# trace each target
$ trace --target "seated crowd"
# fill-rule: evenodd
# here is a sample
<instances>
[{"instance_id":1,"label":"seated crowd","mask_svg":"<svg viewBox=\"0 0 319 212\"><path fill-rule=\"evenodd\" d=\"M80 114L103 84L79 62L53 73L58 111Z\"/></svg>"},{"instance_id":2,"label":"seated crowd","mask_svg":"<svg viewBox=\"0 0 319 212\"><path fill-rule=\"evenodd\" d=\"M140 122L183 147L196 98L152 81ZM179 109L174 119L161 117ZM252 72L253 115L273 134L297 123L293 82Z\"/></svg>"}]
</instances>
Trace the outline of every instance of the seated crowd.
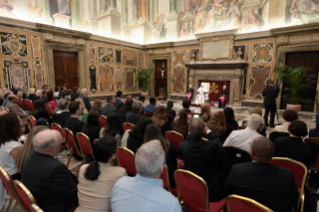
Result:
<instances>
[{"instance_id":1,"label":"seated crowd","mask_svg":"<svg viewBox=\"0 0 319 212\"><path fill-rule=\"evenodd\" d=\"M296 112L288 110L283 113L284 124L276 127L274 131L285 133L284 136L276 136L272 142L262 135L262 110L257 107L253 109L245 122L246 128L239 129L233 110L229 108L212 113L209 104L203 104L198 118L193 118L190 109L191 102L185 99L182 104L183 109L176 113L173 101L167 101L167 107L157 105L154 97L150 97L150 104L144 107L145 96L133 101L132 96L127 96L126 101L122 103L123 93L118 90L116 97L108 96L104 107L101 100L95 100L92 106L87 96L87 90L76 87L72 90L62 87L51 90L45 84L41 90L18 88L22 93L21 98L26 98L33 102L33 111L27 111L18 104L20 98L11 91L5 92L0 102L5 108L0 108L0 166L15 180L20 180L30 191L43 211L62 212L78 212L111 211L119 212L182 211L180 203L172 193L164 189L161 174L164 168L168 167L168 178L171 188L176 186L174 174L177 169L185 169L197 175L207 182L209 202L218 202L231 194L235 194L253 199L276 212L292 212L297 206L299 196L293 172L279 166L270 163L273 157L286 157L300 162L309 168L313 161L311 148L302 140L308 135L307 125L299 120ZM81 166L78 177L72 174L66 165L57 160L61 149L61 145L65 140L59 132L49 128L51 123L67 128L73 133L76 145L80 148L75 135L80 132L84 133L90 140L94 157L86 157L88 163ZM117 161L117 150L120 146L131 150L135 156L136 175L129 174ZM226 170L222 159L229 148L247 155L248 161L233 165ZM166 134L173 131L182 136L183 141L178 144L178 152L172 140L167 139ZM4 186L0 183L0 212L4 211L4 204L6 193ZM309 132L312 137L319 137L319 127ZM35 117L37 126L30 127L30 117ZM100 125L101 116L106 116L105 126ZM132 129L124 130L123 123L129 123ZM47 103L55 113L51 116L47 110ZM74 153L76 159L82 160L81 156ZM28 132L26 140L21 136ZM319 116L316 116L317 121L319 126Z\"/></svg>"}]
</instances>

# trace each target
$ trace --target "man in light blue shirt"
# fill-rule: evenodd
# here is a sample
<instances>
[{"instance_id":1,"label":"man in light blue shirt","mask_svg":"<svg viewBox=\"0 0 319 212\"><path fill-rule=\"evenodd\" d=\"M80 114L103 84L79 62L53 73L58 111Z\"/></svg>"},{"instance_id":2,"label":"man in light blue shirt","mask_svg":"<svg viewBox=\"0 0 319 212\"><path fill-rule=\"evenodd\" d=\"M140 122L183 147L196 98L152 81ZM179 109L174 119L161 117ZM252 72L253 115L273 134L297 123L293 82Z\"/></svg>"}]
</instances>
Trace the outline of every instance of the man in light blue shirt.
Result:
<instances>
[{"instance_id":1,"label":"man in light blue shirt","mask_svg":"<svg viewBox=\"0 0 319 212\"><path fill-rule=\"evenodd\" d=\"M111 193L111 206L113 212L182 212L181 207L177 199L169 192L163 188L163 181L159 179L161 171L163 170L165 162L165 154L159 140L153 140L142 145L136 153L135 162L138 174L134 177L121 177L116 183Z\"/></svg>"},{"instance_id":2,"label":"man in light blue shirt","mask_svg":"<svg viewBox=\"0 0 319 212\"><path fill-rule=\"evenodd\" d=\"M151 97L150 100L150 104L144 107L144 111L148 111L154 113L156 109L156 98L155 97Z\"/></svg>"}]
</instances>

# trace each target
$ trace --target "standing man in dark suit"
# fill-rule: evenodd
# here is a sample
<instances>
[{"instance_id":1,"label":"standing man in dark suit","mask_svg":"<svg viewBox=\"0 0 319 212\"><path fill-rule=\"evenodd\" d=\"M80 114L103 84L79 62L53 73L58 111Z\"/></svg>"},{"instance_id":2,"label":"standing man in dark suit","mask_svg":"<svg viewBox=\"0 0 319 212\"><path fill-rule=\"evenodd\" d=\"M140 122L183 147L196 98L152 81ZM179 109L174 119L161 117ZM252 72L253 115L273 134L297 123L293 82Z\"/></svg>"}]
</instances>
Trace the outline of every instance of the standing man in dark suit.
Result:
<instances>
[{"instance_id":1,"label":"standing man in dark suit","mask_svg":"<svg viewBox=\"0 0 319 212\"><path fill-rule=\"evenodd\" d=\"M274 88L274 84L273 80L269 80L268 83L268 84L263 91L264 103L263 103L265 107L265 113L264 117L265 123L266 126L275 127L274 124L275 115L276 111L276 99L278 96L278 90L275 86ZM268 117L270 111L270 122L268 126Z\"/></svg>"},{"instance_id":2,"label":"standing man in dark suit","mask_svg":"<svg viewBox=\"0 0 319 212\"><path fill-rule=\"evenodd\" d=\"M124 121L131 123L135 125L138 121L138 120L144 116L141 114L143 109L143 103L140 101L134 101L132 105L132 112L127 113L126 118L126 120Z\"/></svg>"},{"instance_id":3,"label":"standing man in dark suit","mask_svg":"<svg viewBox=\"0 0 319 212\"><path fill-rule=\"evenodd\" d=\"M235 165L231 168L224 187L224 194L227 196L231 194L234 194L250 198L268 207L272 210L278 212L292 212L294 207L298 201L299 194L294 178L293 172L280 166L269 163L271 160L275 152L275 148L273 143L265 137L256 137L252 143L251 148L251 154L253 162L248 162Z\"/></svg>"},{"instance_id":4,"label":"standing man in dark suit","mask_svg":"<svg viewBox=\"0 0 319 212\"><path fill-rule=\"evenodd\" d=\"M34 151L30 153L24 164L22 175L22 182L30 191L34 196L42 210L50 212L73 212L78 206L77 186L78 182L77 178L72 174L66 166L57 159L63 139L60 133L54 130L45 130L38 133L33 139Z\"/></svg>"},{"instance_id":5,"label":"standing man in dark suit","mask_svg":"<svg viewBox=\"0 0 319 212\"><path fill-rule=\"evenodd\" d=\"M124 104L121 100L121 99L123 96L123 92L119 90L120 91L117 91L116 95L116 99L114 105L117 109L119 109L123 107L124 105Z\"/></svg>"},{"instance_id":6,"label":"standing man in dark suit","mask_svg":"<svg viewBox=\"0 0 319 212\"><path fill-rule=\"evenodd\" d=\"M174 105L173 101L168 101L167 103L166 114L171 115L175 118L176 114L176 111L172 109L174 106Z\"/></svg>"},{"instance_id":7,"label":"standing man in dark suit","mask_svg":"<svg viewBox=\"0 0 319 212\"><path fill-rule=\"evenodd\" d=\"M118 113L118 111L114 106L115 100L114 96L107 96L107 103L103 108L102 106L101 113L101 114L107 117L109 114L114 113Z\"/></svg>"},{"instance_id":8,"label":"standing man in dark suit","mask_svg":"<svg viewBox=\"0 0 319 212\"><path fill-rule=\"evenodd\" d=\"M88 98L87 97L87 89L82 89L81 92L80 98L82 98L84 102L86 108L90 113L91 109L91 104Z\"/></svg>"}]
</instances>

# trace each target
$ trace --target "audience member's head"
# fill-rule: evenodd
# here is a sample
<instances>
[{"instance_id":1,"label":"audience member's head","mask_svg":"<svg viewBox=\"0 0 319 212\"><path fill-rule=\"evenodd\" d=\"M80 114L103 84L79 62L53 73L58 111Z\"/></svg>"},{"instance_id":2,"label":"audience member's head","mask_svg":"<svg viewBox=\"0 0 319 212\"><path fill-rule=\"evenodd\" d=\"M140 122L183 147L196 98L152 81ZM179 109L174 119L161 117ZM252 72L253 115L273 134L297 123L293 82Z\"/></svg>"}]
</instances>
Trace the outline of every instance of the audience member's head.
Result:
<instances>
[{"instance_id":1,"label":"audience member's head","mask_svg":"<svg viewBox=\"0 0 319 212\"><path fill-rule=\"evenodd\" d=\"M49 127L47 126L34 126L36 127L32 127L32 129L29 133L27 138L23 146L20 147L18 151L17 157L15 161L16 166L18 169L20 174L21 173L22 173L23 166L25 161L28 156L34 149L33 142L32 142L35 135L41 131L49 129Z\"/></svg>"},{"instance_id":2,"label":"audience member's head","mask_svg":"<svg viewBox=\"0 0 319 212\"><path fill-rule=\"evenodd\" d=\"M134 112L141 113L143 108L143 103L140 101L134 101L132 105L132 108Z\"/></svg>"},{"instance_id":3,"label":"audience member's head","mask_svg":"<svg viewBox=\"0 0 319 212\"><path fill-rule=\"evenodd\" d=\"M57 92L59 92L59 86L55 86L55 87L54 91Z\"/></svg>"},{"instance_id":4,"label":"audience member's head","mask_svg":"<svg viewBox=\"0 0 319 212\"><path fill-rule=\"evenodd\" d=\"M0 140L0 147L3 143L4 144L9 141L18 141L22 133L21 126L20 122L17 115L13 113L8 113L1 116L0 117L0 135L1 133Z\"/></svg>"},{"instance_id":5,"label":"audience member's head","mask_svg":"<svg viewBox=\"0 0 319 212\"><path fill-rule=\"evenodd\" d=\"M102 101L98 99L99 100L95 100L92 106L92 110L100 111L102 107Z\"/></svg>"},{"instance_id":6,"label":"audience member's head","mask_svg":"<svg viewBox=\"0 0 319 212\"><path fill-rule=\"evenodd\" d=\"M260 107L256 107L254 108L250 111L249 115L253 114L257 114L261 116L262 118L262 111Z\"/></svg>"},{"instance_id":7,"label":"audience member's head","mask_svg":"<svg viewBox=\"0 0 319 212\"><path fill-rule=\"evenodd\" d=\"M47 100L50 101L55 101L55 99L54 95L52 91L48 91L47 94Z\"/></svg>"},{"instance_id":8,"label":"audience member's head","mask_svg":"<svg viewBox=\"0 0 319 212\"><path fill-rule=\"evenodd\" d=\"M68 111L69 109L69 104L70 104L69 100L65 99L61 99L61 101L60 99L57 105L58 106L58 110L63 111Z\"/></svg>"},{"instance_id":9,"label":"audience member's head","mask_svg":"<svg viewBox=\"0 0 319 212\"><path fill-rule=\"evenodd\" d=\"M63 86L60 87L60 92L65 92L65 90Z\"/></svg>"},{"instance_id":10,"label":"audience member's head","mask_svg":"<svg viewBox=\"0 0 319 212\"><path fill-rule=\"evenodd\" d=\"M304 137L308 135L308 131L306 123L302 121L297 120L293 120L295 121L292 121L288 128L289 133L294 136L297 137Z\"/></svg>"},{"instance_id":11,"label":"audience member's head","mask_svg":"<svg viewBox=\"0 0 319 212\"><path fill-rule=\"evenodd\" d=\"M143 96L139 96L138 100L142 102L143 104L145 101L145 97Z\"/></svg>"},{"instance_id":12,"label":"audience member's head","mask_svg":"<svg viewBox=\"0 0 319 212\"><path fill-rule=\"evenodd\" d=\"M135 158L135 163L137 171L141 176L149 178L159 178L160 174L164 167L165 161L165 154L160 142L161 141L155 140L153 140L146 143L145 143L137 150Z\"/></svg>"},{"instance_id":13,"label":"audience member's head","mask_svg":"<svg viewBox=\"0 0 319 212\"><path fill-rule=\"evenodd\" d=\"M132 109L133 101L132 99L127 99L124 104L124 105L123 109L126 110L131 110Z\"/></svg>"},{"instance_id":14,"label":"audience member's head","mask_svg":"<svg viewBox=\"0 0 319 212\"><path fill-rule=\"evenodd\" d=\"M81 94L85 96L87 96L87 88L86 90L85 88L81 90Z\"/></svg>"},{"instance_id":15,"label":"audience member's head","mask_svg":"<svg viewBox=\"0 0 319 212\"><path fill-rule=\"evenodd\" d=\"M121 136L124 134L124 129L120 119L118 115L119 114L114 113L110 113L107 118L105 125L104 136L108 136L106 135L112 136L116 136L117 134Z\"/></svg>"},{"instance_id":16,"label":"audience member's head","mask_svg":"<svg viewBox=\"0 0 319 212\"><path fill-rule=\"evenodd\" d=\"M93 152L95 159L87 168L84 174L84 177L89 180L93 181L98 179L100 174L99 163L109 163L114 159L115 159L117 151L117 142L115 138L111 136L105 136L97 141L93 148Z\"/></svg>"},{"instance_id":17,"label":"audience member's head","mask_svg":"<svg viewBox=\"0 0 319 212\"><path fill-rule=\"evenodd\" d=\"M42 95L42 91L43 90L39 89L37 90L36 91L36 96L41 97Z\"/></svg>"},{"instance_id":18,"label":"audience member's head","mask_svg":"<svg viewBox=\"0 0 319 212\"><path fill-rule=\"evenodd\" d=\"M223 111L216 111L212 116L209 122L208 123L210 129L218 135L220 136L221 135L225 132L226 128L226 124L225 115Z\"/></svg>"},{"instance_id":19,"label":"audience member's head","mask_svg":"<svg viewBox=\"0 0 319 212\"><path fill-rule=\"evenodd\" d=\"M115 101L115 100L114 96L107 96L106 100L108 104L114 105Z\"/></svg>"},{"instance_id":20,"label":"audience member's head","mask_svg":"<svg viewBox=\"0 0 319 212\"><path fill-rule=\"evenodd\" d=\"M149 101L151 103L149 104L156 105L156 98L155 97L151 97Z\"/></svg>"},{"instance_id":21,"label":"audience member's head","mask_svg":"<svg viewBox=\"0 0 319 212\"><path fill-rule=\"evenodd\" d=\"M209 121L212 117L211 109L210 108L209 104L205 103L201 105L201 110L200 114L201 112L201 117L205 122Z\"/></svg>"},{"instance_id":22,"label":"audience member's head","mask_svg":"<svg viewBox=\"0 0 319 212\"><path fill-rule=\"evenodd\" d=\"M9 98L10 101L16 104L18 104L19 100L18 96L14 95L15 94L10 94L8 98Z\"/></svg>"},{"instance_id":23,"label":"audience member's head","mask_svg":"<svg viewBox=\"0 0 319 212\"><path fill-rule=\"evenodd\" d=\"M85 104L82 98L77 98L76 97L75 102L79 102L80 104L82 109L86 109ZM81 112L81 114L82 114L82 113Z\"/></svg>"},{"instance_id":24,"label":"audience member's head","mask_svg":"<svg viewBox=\"0 0 319 212\"><path fill-rule=\"evenodd\" d=\"M71 114L71 115L75 115L78 116L82 114L82 110L81 105L80 103L75 101L75 102L70 103L69 106L69 110Z\"/></svg>"},{"instance_id":25,"label":"audience member's head","mask_svg":"<svg viewBox=\"0 0 319 212\"><path fill-rule=\"evenodd\" d=\"M274 81L272 80L268 80L268 83L266 83L270 86L273 86L274 85Z\"/></svg>"},{"instance_id":26,"label":"audience member's head","mask_svg":"<svg viewBox=\"0 0 319 212\"><path fill-rule=\"evenodd\" d=\"M273 143L268 139L265 137L261 136L254 139L251 145L251 152L250 152L253 160L263 163L269 163L274 155L275 153L275 148Z\"/></svg>"},{"instance_id":27,"label":"audience member's head","mask_svg":"<svg viewBox=\"0 0 319 212\"><path fill-rule=\"evenodd\" d=\"M179 114L179 118L178 119L174 121L172 126L173 130L178 132L182 134L185 137L188 133L188 124L187 111L186 109L182 109Z\"/></svg>"},{"instance_id":28,"label":"audience member's head","mask_svg":"<svg viewBox=\"0 0 319 212\"><path fill-rule=\"evenodd\" d=\"M186 99L184 99L182 103L182 105L184 109L188 109L188 111L191 105L191 101Z\"/></svg>"},{"instance_id":29,"label":"audience member's head","mask_svg":"<svg viewBox=\"0 0 319 212\"><path fill-rule=\"evenodd\" d=\"M174 105L173 101L168 101L167 104L167 108L171 109L175 106Z\"/></svg>"},{"instance_id":30,"label":"audience member's head","mask_svg":"<svg viewBox=\"0 0 319 212\"><path fill-rule=\"evenodd\" d=\"M33 88L29 88L28 91L28 95L32 94L35 95L35 89Z\"/></svg>"},{"instance_id":31,"label":"audience member's head","mask_svg":"<svg viewBox=\"0 0 319 212\"><path fill-rule=\"evenodd\" d=\"M45 103L43 99L39 99L35 101L34 100L33 115L34 116L35 116L39 113L43 111L47 111L46 108Z\"/></svg>"},{"instance_id":32,"label":"audience member's head","mask_svg":"<svg viewBox=\"0 0 319 212\"><path fill-rule=\"evenodd\" d=\"M152 120L148 117L141 117L133 128L130 132L130 135L132 135L143 140L144 139L145 131L147 126L152 123Z\"/></svg>"},{"instance_id":33,"label":"audience member's head","mask_svg":"<svg viewBox=\"0 0 319 212\"><path fill-rule=\"evenodd\" d=\"M63 141L61 134L58 131L54 130L43 130L34 136L33 141L34 151L38 152L39 153L54 156L58 156L58 155L60 151L61 142Z\"/></svg>"},{"instance_id":34,"label":"audience member's head","mask_svg":"<svg viewBox=\"0 0 319 212\"><path fill-rule=\"evenodd\" d=\"M45 84L42 86L42 90L48 91L49 90L49 86Z\"/></svg>"},{"instance_id":35,"label":"audience member's head","mask_svg":"<svg viewBox=\"0 0 319 212\"><path fill-rule=\"evenodd\" d=\"M80 94L80 88L78 87L74 87L73 92L79 94Z\"/></svg>"},{"instance_id":36,"label":"audience member's head","mask_svg":"<svg viewBox=\"0 0 319 212\"><path fill-rule=\"evenodd\" d=\"M225 115L226 124L227 123L232 123L235 119L235 117L233 109L229 107L226 107L223 111Z\"/></svg>"},{"instance_id":37,"label":"audience member's head","mask_svg":"<svg viewBox=\"0 0 319 212\"><path fill-rule=\"evenodd\" d=\"M46 96L47 94L47 90L42 90L42 96Z\"/></svg>"},{"instance_id":38,"label":"audience member's head","mask_svg":"<svg viewBox=\"0 0 319 212\"><path fill-rule=\"evenodd\" d=\"M72 89L67 89L65 94L68 96L72 95L73 93Z\"/></svg>"},{"instance_id":39,"label":"audience member's head","mask_svg":"<svg viewBox=\"0 0 319 212\"><path fill-rule=\"evenodd\" d=\"M154 123L157 124L158 127L162 127L166 120L167 119L166 114L166 110L164 106L160 106L158 107L157 107L152 118L151 118Z\"/></svg>"},{"instance_id":40,"label":"audience member's head","mask_svg":"<svg viewBox=\"0 0 319 212\"><path fill-rule=\"evenodd\" d=\"M190 120L189 125L189 133L191 138L196 139L203 137L203 136L205 132L205 124L201 118L194 118Z\"/></svg>"},{"instance_id":41,"label":"audience member's head","mask_svg":"<svg viewBox=\"0 0 319 212\"><path fill-rule=\"evenodd\" d=\"M118 98L122 98L123 96L123 92L119 90L118 90L116 94L117 99Z\"/></svg>"},{"instance_id":42,"label":"audience member's head","mask_svg":"<svg viewBox=\"0 0 319 212\"><path fill-rule=\"evenodd\" d=\"M167 139L164 138L162 133L160 129L155 123L152 123L148 125L146 129L144 139L144 143L148 142L152 140L158 140L160 141L165 152L167 153L170 144Z\"/></svg>"},{"instance_id":43,"label":"audience member's head","mask_svg":"<svg viewBox=\"0 0 319 212\"><path fill-rule=\"evenodd\" d=\"M20 100L22 98L23 94L23 92L21 91L19 91L17 92L17 96Z\"/></svg>"},{"instance_id":44,"label":"audience member's head","mask_svg":"<svg viewBox=\"0 0 319 212\"><path fill-rule=\"evenodd\" d=\"M100 113L98 111L94 110L90 112L89 113L87 117L87 120L83 128L83 132L88 135L91 128L94 127L100 127L99 121Z\"/></svg>"},{"instance_id":45,"label":"audience member's head","mask_svg":"<svg viewBox=\"0 0 319 212\"><path fill-rule=\"evenodd\" d=\"M253 130L257 130L261 124L262 122L262 117L259 115L254 113L252 114L248 117L247 123L247 127L248 127Z\"/></svg>"},{"instance_id":46,"label":"audience member's head","mask_svg":"<svg viewBox=\"0 0 319 212\"><path fill-rule=\"evenodd\" d=\"M133 97L130 95L129 94L126 98L126 101L130 100L133 101Z\"/></svg>"},{"instance_id":47,"label":"audience member's head","mask_svg":"<svg viewBox=\"0 0 319 212\"><path fill-rule=\"evenodd\" d=\"M287 122L291 122L298 119L298 113L296 111L292 110L286 110L282 115L283 119Z\"/></svg>"}]
</instances>

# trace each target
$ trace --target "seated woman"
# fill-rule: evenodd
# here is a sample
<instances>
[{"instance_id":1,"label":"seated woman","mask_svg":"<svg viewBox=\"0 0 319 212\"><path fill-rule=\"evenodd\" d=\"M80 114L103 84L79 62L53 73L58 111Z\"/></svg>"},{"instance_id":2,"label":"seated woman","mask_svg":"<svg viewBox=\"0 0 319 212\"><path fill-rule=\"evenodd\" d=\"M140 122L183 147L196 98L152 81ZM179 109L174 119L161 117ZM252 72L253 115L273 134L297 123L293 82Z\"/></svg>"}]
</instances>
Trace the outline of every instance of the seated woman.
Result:
<instances>
[{"instance_id":1,"label":"seated woman","mask_svg":"<svg viewBox=\"0 0 319 212\"><path fill-rule=\"evenodd\" d=\"M43 118L43 121L40 123L44 123L48 122L50 125L52 122L52 120L46 109L44 100L43 99L39 99L34 102L33 114L34 118L35 117L37 121L41 118Z\"/></svg>"},{"instance_id":2,"label":"seated woman","mask_svg":"<svg viewBox=\"0 0 319 212\"><path fill-rule=\"evenodd\" d=\"M121 122L122 123L126 122L126 116L129 112L133 112L132 111L133 100L129 98L129 99L126 100L124 104L123 108L118 111L118 114L120 118Z\"/></svg>"},{"instance_id":3,"label":"seated woman","mask_svg":"<svg viewBox=\"0 0 319 212\"><path fill-rule=\"evenodd\" d=\"M87 120L83 128L82 132L86 134L89 138L92 146L94 145L94 140L99 138L100 128L99 119L100 115L98 111L91 111L88 115Z\"/></svg>"},{"instance_id":4,"label":"seated woman","mask_svg":"<svg viewBox=\"0 0 319 212\"><path fill-rule=\"evenodd\" d=\"M77 98L76 97L75 102L79 102L81 105L83 111L82 112L81 117L81 121L86 122L88 114L89 113L86 107L85 106L84 102L82 98Z\"/></svg>"},{"instance_id":5,"label":"seated woman","mask_svg":"<svg viewBox=\"0 0 319 212\"><path fill-rule=\"evenodd\" d=\"M175 187L174 173L177 168L176 152L173 144L171 141L164 138L160 130L156 124L152 123L147 126L145 133L144 139L144 143L148 142L152 140L159 140L161 143L164 150L166 154L166 165L168 166L169 174L170 185Z\"/></svg>"},{"instance_id":6,"label":"seated woman","mask_svg":"<svg viewBox=\"0 0 319 212\"><path fill-rule=\"evenodd\" d=\"M122 137L124 133L124 129L119 117L116 113L110 113L106 121L105 127L101 128L99 135L100 138L107 136L114 136L117 141L118 145L122 144L121 143Z\"/></svg>"},{"instance_id":7,"label":"seated woman","mask_svg":"<svg viewBox=\"0 0 319 212\"><path fill-rule=\"evenodd\" d=\"M292 110L286 110L282 115L282 116L285 121L286 122L282 125L277 125L274 130L275 131L283 132L287 132L288 134L288 128L292 121L296 120L298 119L298 115L296 111Z\"/></svg>"},{"instance_id":8,"label":"seated woman","mask_svg":"<svg viewBox=\"0 0 319 212\"><path fill-rule=\"evenodd\" d=\"M166 111L165 107L161 106L157 107L154 114L151 119L152 119L153 123L155 123L160 129L163 126L167 118L166 115Z\"/></svg>"},{"instance_id":9,"label":"seated woman","mask_svg":"<svg viewBox=\"0 0 319 212\"><path fill-rule=\"evenodd\" d=\"M31 100L33 103L34 98L36 97L35 92L35 88L29 88L28 90L28 94L27 99Z\"/></svg>"},{"instance_id":10,"label":"seated woman","mask_svg":"<svg viewBox=\"0 0 319 212\"><path fill-rule=\"evenodd\" d=\"M226 125L227 130L226 128L225 138L227 138L233 130L237 130L238 126L238 122L235 119L235 117L233 109L229 107L226 107L223 111L225 115Z\"/></svg>"},{"instance_id":11,"label":"seated woman","mask_svg":"<svg viewBox=\"0 0 319 212\"><path fill-rule=\"evenodd\" d=\"M33 103L34 102L42 97L42 91L43 90L39 89L37 90L36 91L36 95L33 99Z\"/></svg>"},{"instance_id":12,"label":"seated woman","mask_svg":"<svg viewBox=\"0 0 319 212\"><path fill-rule=\"evenodd\" d=\"M57 103L56 103L54 95L52 91L48 91L47 94L48 103L51 107L53 111L55 111L57 107Z\"/></svg>"},{"instance_id":13,"label":"seated woman","mask_svg":"<svg viewBox=\"0 0 319 212\"><path fill-rule=\"evenodd\" d=\"M24 141L24 145L19 148L16 160L15 161L16 166L20 174L22 173L23 166L25 161L30 153L31 152L34 150L33 143L33 137L38 133L41 131L48 129L50 128L47 126L35 126L34 128L33 126L31 132L29 132L28 136L25 142Z\"/></svg>"},{"instance_id":14,"label":"seated woman","mask_svg":"<svg viewBox=\"0 0 319 212\"><path fill-rule=\"evenodd\" d=\"M95 160L89 164L82 165L79 172L78 196L79 198L79 206L74 212L84 212L88 211L92 212L94 211L98 212L103 211L111 211L111 205L110 198L111 192L114 186L118 179L122 177L127 175L125 169L121 167L111 165L114 158L116 158L117 146L117 142L113 136L107 136L102 138L97 142L93 148L93 153L95 157Z\"/></svg>"},{"instance_id":15,"label":"seated woman","mask_svg":"<svg viewBox=\"0 0 319 212\"><path fill-rule=\"evenodd\" d=\"M201 105L200 119L201 118L202 118L204 122L208 122L212 117L212 115L209 104L205 103Z\"/></svg>"},{"instance_id":16,"label":"seated woman","mask_svg":"<svg viewBox=\"0 0 319 212\"><path fill-rule=\"evenodd\" d=\"M129 135L126 143L122 144L122 146L126 146L129 149L135 153L136 153L137 149L143 144L145 132L147 126L152 123L152 120L148 117L141 117L134 127L129 133Z\"/></svg>"},{"instance_id":17,"label":"seated woman","mask_svg":"<svg viewBox=\"0 0 319 212\"><path fill-rule=\"evenodd\" d=\"M211 119L207 124L208 128L214 132L216 134L217 134L221 142L225 142L224 141L226 138L226 124L225 115L223 111L218 111L214 113Z\"/></svg>"},{"instance_id":18,"label":"seated woman","mask_svg":"<svg viewBox=\"0 0 319 212\"><path fill-rule=\"evenodd\" d=\"M9 114L5 114L0 117L0 130L1 134L0 139L0 166L10 174L13 180L21 180L21 175L15 165L15 161L17 158L18 153L20 147L21 149L21 145L18 141L22 133L20 120L18 116L12 113L7 113ZM2 186L2 182L1 184L0 186Z\"/></svg>"},{"instance_id":19,"label":"seated woman","mask_svg":"<svg viewBox=\"0 0 319 212\"><path fill-rule=\"evenodd\" d=\"M187 113L187 109L182 109L179 114L179 118L173 122L172 127L173 130L180 133L184 136L184 138L185 140L188 134L188 130Z\"/></svg>"},{"instance_id":20,"label":"seated woman","mask_svg":"<svg viewBox=\"0 0 319 212\"><path fill-rule=\"evenodd\" d=\"M290 136L284 137L280 137L276 138L274 142L275 148L275 157L285 157L298 161L302 163L308 168L310 167L311 163L311 153L312 155L310 148L307 144L304 143L302 138L308 135L307 125L302 121L295 120L289 125L288 130Z\"/></svg>"},{"instance_id":21,"label":"seated woman","mask_svg":"<svg viewBox=\"0 0 319 212\"><path fill-rule=\"evenodd\" d=\"M319 113L315 115L316 119L316 127L315 129L311 129L309 132L309 137L319 137Z\"/></svg>"},{"instance_id":22,"label":"seated woman","mask_svg":"<svg viewBox=\"0 0 319 212\"><path fill-rule=\"evenodd\" d=\"M96 110L97 111L101 114L102 102L101 100L95 100L92 106L92 110Z\"/></svg>"}]
</instances>

